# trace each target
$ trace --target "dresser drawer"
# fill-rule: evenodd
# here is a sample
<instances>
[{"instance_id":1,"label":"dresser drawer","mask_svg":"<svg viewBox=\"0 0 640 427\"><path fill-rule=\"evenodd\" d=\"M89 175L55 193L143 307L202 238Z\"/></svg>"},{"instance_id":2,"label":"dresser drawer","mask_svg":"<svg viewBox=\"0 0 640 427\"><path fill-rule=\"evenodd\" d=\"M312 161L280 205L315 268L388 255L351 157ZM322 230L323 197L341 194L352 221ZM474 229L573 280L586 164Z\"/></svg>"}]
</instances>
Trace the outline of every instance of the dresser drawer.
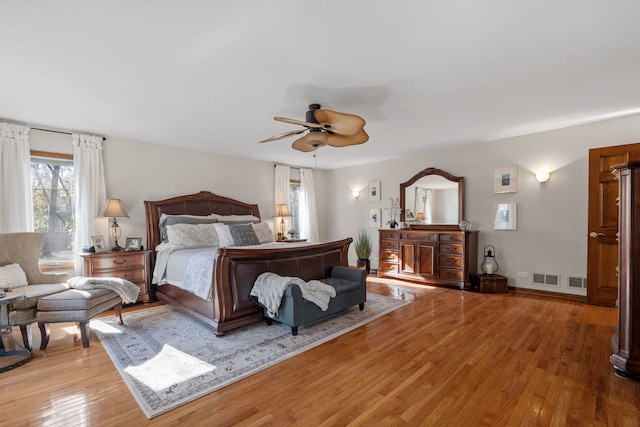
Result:
<instances>
[{"instance_id":1,"label":"dresser drawer","mask_svg":"<svg viewBox=\"0 0 640 427\"><path fill-rule=\"evenodd\" d=\"M397 250L398 248L398 241L396 240L381 240L380 243L380 249L383 250Z\"/></svg>"},{"instance_id":2,"label":"dresser drawer","mask_svg":"<svg viewBox=\"0 0 640 427\"><path fill-rule=\"evenodd\" d=\"M419 232L421 233L413 232L401 232L399 237L403 240L410 240L418 242L428 241L429 242L437 242L437 233L429 233Z\"/></svg>"},{"instance_id":3,"label":"dresser drawer","mask_svg":"<svg viewBox=\"0 0 640 427\"><path fill-rule=\"evenodd\" d=\"M389 230L380 230L380 235L379 235L381 239L397 239L398 237L398 233L397 231Z\"/></svg>"},{"instance_id":4,"label":"dresser drawer","mask_svg":"<svg viewBox=\"0 0 640 427\"><path fill-rule=\"evenodd\" d=\"M397 252L387 251L381 251L379 257L380 255L380 261L385 262L390 262L397 263L398 261L398 256Z\"/></svg>"},{"instance_id":5,"label":"dresser drawer","mask_svg":"<svg viewBox=\"0 0 640 427\"><path fill-rule=\"evenodd\" d=\"M440 254L447 255L462 255L463 253L463 245L461 244L447 243L445 244L440 244L439 247Z\"/></svg>"},{"instance_id":6,"label":"dresser drawer","mask_svg":"<svg viewBox=\"0 0 640 427\"><path fill-rule=\"evenodd\" d=\"M144 254L134 254L123 256L96 257L92 257L90 261L92 266L92 269L96 274L102 270L114 270L143 268L145 267L144 258L143 259Z\"/></svg>"},{"instance_id":7,"label":"dresser drawer","mask_svg":"<svg viewBox=\"0 0 640 427\"><path fill-rule=\"evenodd\" d=\"M144 271L141 269L133 269L131 270L116 270L106 271L94 272L93 277L115 277L127 280L133 282L145 282Z\"/></svg>"},{"instance_id":8,"label":"dresser drawer","mask_svg":"<svg viewBox=\"0 0 640 427\"><path fill-rule=\"evenodd\" d=\"M447 268L440 268L439 273L439 278L444 279L455 280L459 281L463 280L463 272L462 270Z\"/></svg>"},{"instance_id":9,"label":"dresser drawer","mask_svg":"<svg viewBox=\"0 0 640 427\"><path fill-rule=\"evenodd\" d=\"M398 271L398 265L395 263L381 261L379 264L379 272L392 272L397 273Z\"/></svg>"},{"instance_id":10,"label":"dresser drawer","mask_svg":"<svg viewBox=\"0 0 640 427\"><path fill-rule=\"evenodd\" d=\"M463 258L459 256L440 256L439 259L439 265L443 267L456 268L462 268L463 266Z\"/></svg>"},{"instance_id":11,"label":"dresser drawer","mask_svg":"<svg viewBox=\"0 0 640 427\"><path fill-rule=\"evenodd\" d=\"M439 241L442 242L462 242L463 240L463 235L459 233L455 233L457 234L440 234L439 237Z\"/></svg>"}]
</instances>

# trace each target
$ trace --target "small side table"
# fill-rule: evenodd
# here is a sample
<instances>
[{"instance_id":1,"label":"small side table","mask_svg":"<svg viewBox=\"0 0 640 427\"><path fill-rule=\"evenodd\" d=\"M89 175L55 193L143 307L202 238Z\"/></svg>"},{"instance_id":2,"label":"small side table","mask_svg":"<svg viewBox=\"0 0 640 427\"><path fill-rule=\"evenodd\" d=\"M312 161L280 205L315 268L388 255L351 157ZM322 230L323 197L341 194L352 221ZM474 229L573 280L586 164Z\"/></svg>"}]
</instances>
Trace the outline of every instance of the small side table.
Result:
<instances>
[{"instance_id":1,"label":"small side table","mask_svg":"<svg viewBox=\"0 0 640 427\"><path fill-rule=\"evenodd\" d=\"M84 260L84 275L90 277L116 277L125 279L135 284L140 288L140 292L137 301L146 303L152 300L150 289L151 276L150 273L150 257L151 251L147 250L132 250L128 251L108 251L92 253L81 253L80 255Z\"/></svg>"},{"instance_id":2,"label":"small side table","mask_svg":"<svg viewBox=\"0 0 640 427\"><path fill-rule=\"evenodd\" d=\"M0 372L4 372L10 370L27 362L30 358L30 352L25 349L6 350L1 336L0 338ZM12 329L12 325L9 318L9 314L11 310L11 305L17 302L24 301L26 298L25 294L14 292L7 292L4 297L0 298L0 306L6 306L7 318L7 324L0 325L2 327L8 329L10 337Z\"/></svg>"},{"instance_id":3,"label":"small side table","mask_svg":"<svg viewBox=\"0 0 640 427\"><path fill-rule=\"evenodd\" d=\"M495 274L491 275L484 275L472 274L470 277L470 289L478 291L481 293L508 293L507 277Z\"/></svg>"}]
</instances>

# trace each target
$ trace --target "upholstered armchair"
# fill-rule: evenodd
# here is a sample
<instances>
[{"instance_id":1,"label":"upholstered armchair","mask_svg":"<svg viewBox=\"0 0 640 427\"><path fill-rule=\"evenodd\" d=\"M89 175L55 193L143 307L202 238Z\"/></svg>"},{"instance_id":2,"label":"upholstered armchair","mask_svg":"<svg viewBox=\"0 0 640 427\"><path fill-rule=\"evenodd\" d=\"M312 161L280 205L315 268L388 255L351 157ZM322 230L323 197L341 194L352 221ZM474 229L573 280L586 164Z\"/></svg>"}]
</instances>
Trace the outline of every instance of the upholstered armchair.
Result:
<instances>
[{"instance_id":1,"label":"upholstered armchair","mask_svg":"<svg viewBox=\"0 0 640 427\"><path fill-rule=\"evenodd\" d=\"M24 272L26 279L26 286L13 287L12 291L25 294L26 298L24 302L16 303L9 315L10 322L15 326L19 326L20 328L25 348L31 350L27 327L36 321L36 316L38 300L42 297L67 290L66 281L69 275L65 273L44 273L39 270L39 257L44 245L44 237L41 233L27 232L19 233L0 233L0 268L17 263ZM18 283L19 286L25 283Z\"/></svg>"}]
</instances>

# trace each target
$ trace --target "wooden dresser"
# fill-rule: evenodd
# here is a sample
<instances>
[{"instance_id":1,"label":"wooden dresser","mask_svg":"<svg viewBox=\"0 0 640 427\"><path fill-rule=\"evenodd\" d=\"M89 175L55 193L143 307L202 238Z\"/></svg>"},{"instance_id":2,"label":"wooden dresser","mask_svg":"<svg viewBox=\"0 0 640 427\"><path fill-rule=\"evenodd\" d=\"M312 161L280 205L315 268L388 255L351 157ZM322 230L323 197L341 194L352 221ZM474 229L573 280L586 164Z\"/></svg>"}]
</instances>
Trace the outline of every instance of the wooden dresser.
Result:
<instances>
[{"instance_id":1,"label":"wooden dresser","mask_svg":"<svg viewBox=\"0 0 640 427\"><path fill-rule=\"evenodd\" d=\"M379 263L378 276L409 280L421 283L456 287L462 289L470 289L470 274L475 274L477 269L477 231L457 231L389 229L381 229L379 233Z\"/></svg>"},{"instance_id":2,"label":"wooden dresser","mask_svg":"<svg viewBox=\"0 0 640 427\"><path fill-rule=\"evenodd\" d=\"M145 250L138 250L136 251L112 251L81 254L84 260L84 275L90 277L116 277L124 279L136 284L141 289L138 298L138 302L151 302L150 287L150 255L151 251Z\"/></svg>"},{"instance_id":3,"label":"wooden dresser","mask_svg":"<svg viewBox=\"0 0 640 427\"><path fill-rule=\"evenodd\" d=\"M612 340L612 349L613 353L610 359L619 376L640 379L640 162L630 162L613 167L619 181L619 191L618 204L619 208L618 231L618 279L619 283L617 304L618 312L618 324Z\"/></svg>"}]
</instances>

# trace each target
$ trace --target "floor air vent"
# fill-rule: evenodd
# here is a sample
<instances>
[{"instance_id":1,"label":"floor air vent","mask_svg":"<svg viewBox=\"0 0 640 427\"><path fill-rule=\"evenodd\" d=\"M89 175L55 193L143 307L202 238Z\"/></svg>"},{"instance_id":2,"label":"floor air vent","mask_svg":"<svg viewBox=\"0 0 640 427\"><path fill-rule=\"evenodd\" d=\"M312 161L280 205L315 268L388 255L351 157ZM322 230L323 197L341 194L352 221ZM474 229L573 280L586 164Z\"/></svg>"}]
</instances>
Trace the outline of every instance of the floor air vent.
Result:
<instances>
[{"instance_id":1,"label":"floor air vent","mask_svg":"<svg viewBox=\"0 0 640 427\"><path fill-rule=\"evenodd\" d=\"M586 289L587 287L587 280L586 278L576 277L569 277L568 280L568 284L569 288L580 289Z\"/></svg>"},{"instance_id":2,"label":"floor air vent","mask_svg":"<svg viewBox=\"0 0 640 427\"><path fill-rule=\"evenodd\" d=\"M537 273L533 273L533 284L538 284L554 286L559 286L560 282L560 276L556 275Z\"/></svg>"}]
</instances>

